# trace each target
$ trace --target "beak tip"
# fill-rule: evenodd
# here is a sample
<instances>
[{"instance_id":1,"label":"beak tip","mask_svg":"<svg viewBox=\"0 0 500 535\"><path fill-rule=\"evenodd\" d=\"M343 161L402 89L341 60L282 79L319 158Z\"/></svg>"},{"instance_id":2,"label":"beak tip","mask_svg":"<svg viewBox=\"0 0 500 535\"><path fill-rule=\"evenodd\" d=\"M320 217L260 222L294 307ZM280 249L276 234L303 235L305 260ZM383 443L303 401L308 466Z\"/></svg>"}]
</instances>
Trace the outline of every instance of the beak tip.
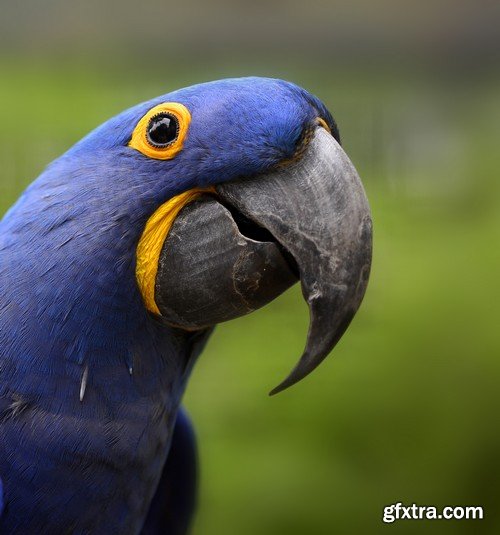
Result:
<instances>
[{"instance_id":1,"label":"beak tip","mask_svg":"<svg viewBox=\"0 0 500 535\"><path fill-rule=\"evenodd\" d=\"M280 383L269 392L269 396L272 397L278 394L284 390L290 385L287 384L289 378L286 379Z\"/></svg>"},{"instance_id":2,"label":"beak tip","mask_svg":"<svg viewBox=\"0 0 500 535\"><path fill-rule=\"evenodd\" d=\"M285 380L277 386L270 391L268 395L271 397L272 397L278 394L287 389L287 388L292 385L286 384L288 382Z\"/></svg>"},{"instance_id":3,"label":"beak tip","mask_svg":"<svg viewBox=\"0 0 500 535\"><path fill-rule=\"evenodd\" d=\"M299 382L309 374L311 370L317 366L315 364L312 369L307 369L304 364L305 364L305 360L303 356L297 365L287 377L280 383L274 388L270 391L269 396L273 396L284 391Z\"/></svg>"},{"instance_id":4,"label":"beak tip","mask_svg":"<svg viewBox=\"0 0 500 535\"><path fill-rule=\"evenodd\" d=\"M271 397L282 392L292 386L299 382L305 375L298 373L297 366L285 379L269 392L269 396Z\"/></svg>"}]
</instances>

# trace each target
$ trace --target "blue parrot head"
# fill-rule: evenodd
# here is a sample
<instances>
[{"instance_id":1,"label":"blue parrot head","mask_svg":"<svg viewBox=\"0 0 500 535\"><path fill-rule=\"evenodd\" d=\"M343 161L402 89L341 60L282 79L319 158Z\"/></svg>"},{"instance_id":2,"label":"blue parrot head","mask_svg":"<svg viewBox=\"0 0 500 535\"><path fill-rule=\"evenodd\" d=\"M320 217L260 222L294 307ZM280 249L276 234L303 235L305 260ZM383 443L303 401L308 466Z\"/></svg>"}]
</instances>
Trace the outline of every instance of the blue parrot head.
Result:
<instances>
[{"instance_id":1,"label":"blue parrot head","mask_svg":"<svg viewBox=\"0 0 500 535\"><path fill-rule=\"evenodd\" d=\"M39 280L48 279L40 286L38 304L53 298L53 279L72 279L70 288L58 288L65 307L72 305L71 311L52 314L63 319L71 315L88 330L85 339L102 339L105 346L108 332L97 334L96 315L106 318L100 323L127 331L143 311L173 327L192 331L203 329L260 308L299 279L312 317L305 353L295 369L279 390L299 380L319 364L343 334L360 303L366 287L371 257L371 222L365 194L354 167L339 145L338 128L322 102L297 85L276 79L244 78L205 83L176 91L131 108L103 124L54 162L28 189L3 222L6 228L26 235L24 254L19 256L20 269ZM43 264L43 276L37 270L36 265ZM128 315L119 320L124 309Z\"/></svg>"},{"instance_id":2,"label":"blue parrot head","mask_svg":"<svg viewBox=\"0 0 500 535\"><path fill-rule=\"evenodd\" d=\"M100 181L100 193L104 196L107 190L112 197L120 192L158 203L165 202L170 196L194 187L205 187L247 176L254 176L294 157L307 130L315 125L318 119L322 119L338 140L338 132L334 120L321 101L296 85L281 80L260 78L240 78L206 83L175 91L131 108L103 124L71 149L63 159L66 166L69 162L80 167L83 159L85 167L104 163L104 169L116 171L114 176L108 172L94 175ZM190 117L179 117L180 121L189 121L182 149L171 159L158 159L142 153L129 145L139 121L151 110L164 103L179 103L188 110ZM149 202L140 204L148 212L150 208Z\"/></svg>"}]
</instances>

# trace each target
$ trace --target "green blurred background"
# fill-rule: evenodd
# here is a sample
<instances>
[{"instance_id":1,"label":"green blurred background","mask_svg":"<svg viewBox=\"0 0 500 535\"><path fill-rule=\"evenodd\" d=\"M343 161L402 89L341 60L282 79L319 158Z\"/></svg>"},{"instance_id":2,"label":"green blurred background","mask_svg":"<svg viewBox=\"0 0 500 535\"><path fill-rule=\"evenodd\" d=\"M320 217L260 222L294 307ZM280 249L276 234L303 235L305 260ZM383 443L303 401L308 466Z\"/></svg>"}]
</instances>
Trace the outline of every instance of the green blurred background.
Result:
<instances>
[{"instance_id":1,"label":"green blurred background","mask_svg":"<svg viewBox=\"0 0 500 535\"><path fill-rule=\"evenodd\" d=\"M193 535L252 535L420 533L500 533L500 336L499 330L500 154L500 12L498 2L446 0L426 2L242 2L190 0L176 4L157 0L68 2L63 0L10 2L0 0L0 214L6 210L25 187L51 161L98 124L124 108L176 88L211 79L252 74L286 78L306 87L325 101L340 125L344 147L360 172L372 206L374 223L374 259L370 285L362 308L331 357L306 381L271 400L266 393L286 375L304 347L308 316L297 287L254 315L218 327L195 371L184 399L198 432L202 472L200 504ZM381 522L383 506L400 501L422 505L483 505L484 521L400 521L388 526Z\"/></svg>"}]
</instances>

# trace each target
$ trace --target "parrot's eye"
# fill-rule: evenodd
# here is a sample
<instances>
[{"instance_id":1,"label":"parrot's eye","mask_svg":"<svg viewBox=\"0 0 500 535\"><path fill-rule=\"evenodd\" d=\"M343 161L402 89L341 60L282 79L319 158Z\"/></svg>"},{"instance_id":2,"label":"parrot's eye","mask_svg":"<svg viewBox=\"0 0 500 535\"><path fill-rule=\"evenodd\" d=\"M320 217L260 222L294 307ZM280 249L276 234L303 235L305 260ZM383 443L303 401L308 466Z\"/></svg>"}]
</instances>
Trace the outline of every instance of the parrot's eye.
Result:
<instances>
[{"instance_id":1,"label":"parrot's eye","mask_svg":"<svg viewBox=\"0 0 500 535\"><path fill-rule=\"evenodd\" d=\"M140 119L132 135L129 146L137 150L148 157L161 160L168 160L174 158L176 154L182 150L183 145L191 119L190 111L183 105L178 103L165 103L154 107Z\"/></svg>"},{"instance_id":2,"label":"parrot's eye","mask_svg":"<svg viewBox=\"0 0 500 535\"><path fill-rule=\"evenodd\" d=\"M178 135L179 131L179 124L177 118L171 114L167 113L161 113L151 118L148 125L147 132L147 141L154 147L159 148L163 148L174 142Z\"/></svg>"}]
</instances>

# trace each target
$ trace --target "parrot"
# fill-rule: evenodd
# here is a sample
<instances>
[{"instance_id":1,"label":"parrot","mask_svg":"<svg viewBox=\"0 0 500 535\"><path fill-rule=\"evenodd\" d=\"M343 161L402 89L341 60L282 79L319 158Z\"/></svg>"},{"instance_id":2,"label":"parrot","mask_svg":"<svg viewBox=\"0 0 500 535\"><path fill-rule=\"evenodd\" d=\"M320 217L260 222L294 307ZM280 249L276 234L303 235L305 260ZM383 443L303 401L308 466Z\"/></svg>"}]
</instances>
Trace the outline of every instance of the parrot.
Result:
<instances>
[{"instance_id":1,"label":"parrot","mask_svg":"<svg viewBox=\"0 0 500 535\"><path fill-rule=\"evenodd\" d=\"M322 362L343 335L360 305L368 283L372 253L372 219L367 197L356 169L342 148L337 123L320 99L293 83L275 78L245 77L206 82L177 90L132 107L103 123L48 166L11 207L0 221L0 533L9 535L64 534L150 534L185 535L190 529L197 502L198 466L195 432L181 401L190 375L216 325L254 312L299 282L309 310L309 328L304 351L289 376L270 392L274 395L302 380ZM36 113L27 127L36 136Z\"/></svg>"}]
</instances>

